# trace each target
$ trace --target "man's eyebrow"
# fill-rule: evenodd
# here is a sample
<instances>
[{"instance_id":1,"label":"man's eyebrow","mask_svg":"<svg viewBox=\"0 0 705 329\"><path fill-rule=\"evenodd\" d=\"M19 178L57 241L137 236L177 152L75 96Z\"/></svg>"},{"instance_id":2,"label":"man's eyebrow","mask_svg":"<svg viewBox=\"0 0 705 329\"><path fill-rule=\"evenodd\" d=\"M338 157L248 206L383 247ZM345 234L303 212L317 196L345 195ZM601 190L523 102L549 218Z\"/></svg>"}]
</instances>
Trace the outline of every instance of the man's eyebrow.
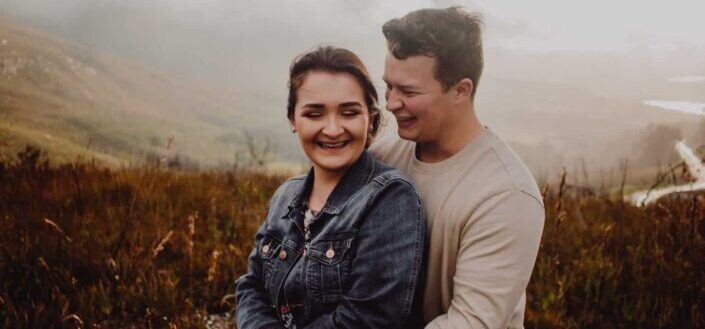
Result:
<instances>
[{"instance_id":1,"label":"man's eyebrow","mask_svg":"<svg viewBox=\"0 0 705 329\"><path fill-rule=\"evenodd\" d=\"M401 84L397 84L396 87L403 90L410 90L419 89L415 87L414 86ZM392 85L385 77L382 78L386 85L388 86Z\"/></svg>"},{"instance_id":2,"label":"man's eyebrow","mask_svg":"<svg viewBox=\"0 0 705 329\"><path fill-rule=\"evenodd\" d=\"M402 90L403 91L410 91L417 90L420 88L413 86L409 85L405 85L399 84L401 85L397 85L397 88Z\"/></svg>"}]
</instances>

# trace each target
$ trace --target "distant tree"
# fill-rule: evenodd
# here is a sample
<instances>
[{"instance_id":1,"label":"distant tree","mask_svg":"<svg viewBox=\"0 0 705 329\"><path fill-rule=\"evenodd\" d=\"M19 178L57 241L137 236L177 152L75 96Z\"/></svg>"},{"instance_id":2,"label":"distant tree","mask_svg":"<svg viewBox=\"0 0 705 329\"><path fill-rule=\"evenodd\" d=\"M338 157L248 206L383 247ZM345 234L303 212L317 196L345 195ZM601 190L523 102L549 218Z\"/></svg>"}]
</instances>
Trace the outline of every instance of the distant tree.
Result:
<instances>
[{"instance_id":1,"label":"distant tree","mask_svg":"<svg viewBox=\"0 0 705 329\"><path fill-rule=\"evenodd\" d=\"M171 169L186 170L190 170L195 171L199 169L200 167L199 163L195 160L187 156L177 153L173 157L172 156L166 164L167 168Z\"/></svg>"},{"instance_id":2,"label":"distant tree","mask_svg":"<svg viewBox=\"0 0 705 329\"><path fill-rule=\"evenodd\" d=\"M152 135L154 136L149 137L149 141L150 147L155 148L159 147L159 146L161 143L161 141L159 137Z\"/></svg>"},{"instance_id":3,"label":"distant tree","mask_svg":"<svg viewBox=\"0 0 705 329\"><path fill-rule=\"evenodd\" d=\"M245 146L247 147L247 155L249 162L249 166L254 167L261 167L265 165L272 157L274 153L275 148L271 141L267 136L261 139L256 139L253 135L248 132L243 132Z\"/></svg>"}]
</instances>

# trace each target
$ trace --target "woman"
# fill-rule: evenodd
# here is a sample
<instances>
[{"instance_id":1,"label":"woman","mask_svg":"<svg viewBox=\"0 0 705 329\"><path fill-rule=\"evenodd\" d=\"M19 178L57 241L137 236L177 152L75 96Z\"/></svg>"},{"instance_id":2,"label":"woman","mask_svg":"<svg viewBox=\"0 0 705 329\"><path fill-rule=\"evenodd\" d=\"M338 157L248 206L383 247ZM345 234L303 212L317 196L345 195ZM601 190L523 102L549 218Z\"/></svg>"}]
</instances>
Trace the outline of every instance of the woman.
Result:
<instances>
[{"instance_id":1,"label":"woman","mask_svg":"<svg viewBox=\"0 0 705 329\"><path fill-rule=\"evenodd\" d=\"M422 209L414 188L400 172L385 166L373 159L365 150L380 127L380 112L376 106L377 94L364 66L357 56L348 50L331 47L321 47L295 58L290 70L287 114L293 131L298 134L302 148L313 165L307 176L290 179L279 188L271 199L267 216L255 237L255 247L249 257L248 272L238 280L236 290L238 305L236 312L238 328L389 328L418 326L416 319L422 271L425 226Z\"/></svg>"}]
</instances>

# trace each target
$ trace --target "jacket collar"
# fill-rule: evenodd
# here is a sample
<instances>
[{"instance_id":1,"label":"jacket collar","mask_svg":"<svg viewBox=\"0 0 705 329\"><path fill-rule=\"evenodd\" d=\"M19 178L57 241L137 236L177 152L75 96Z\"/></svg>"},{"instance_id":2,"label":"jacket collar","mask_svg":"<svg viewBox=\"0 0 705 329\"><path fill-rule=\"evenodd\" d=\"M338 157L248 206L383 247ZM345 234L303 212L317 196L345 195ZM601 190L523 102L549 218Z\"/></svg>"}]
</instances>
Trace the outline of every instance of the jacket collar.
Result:
<instances>
[{"instance_id":1,"label":"jacket collar","mask_svg":"<svg viewBox=\"0 0 705 329\"><path fill-rule=\"evenodd\" d=\"M371 180L375 168L375 162L371 155L365 150L357 160L348 169L329 196L322 210L324 212L331 214L339 214L349 198L351 196ZM290 214L294 208L302 210L307 206L306 204L312 188L314 176L313 168L311 168L300 188L295 192L295 196L291 200L286 211L285 216Z\"/></svg>"}]
</instances>

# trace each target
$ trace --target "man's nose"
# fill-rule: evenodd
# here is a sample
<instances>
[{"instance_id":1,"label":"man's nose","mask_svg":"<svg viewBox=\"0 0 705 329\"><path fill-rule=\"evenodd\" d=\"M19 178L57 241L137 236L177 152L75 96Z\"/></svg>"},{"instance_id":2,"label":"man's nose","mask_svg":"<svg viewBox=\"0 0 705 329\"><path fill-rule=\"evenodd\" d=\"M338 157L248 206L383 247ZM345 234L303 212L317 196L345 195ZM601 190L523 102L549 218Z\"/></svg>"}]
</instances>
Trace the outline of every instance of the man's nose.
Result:
<instances>
[{"instance_id":1,"label":"man's nose","mask_svg":"<svg viewBox=\"0 0 705 329\"><path fill-rule=\"evenodd\" d=\"M397 93L392 90L393 91L388 91L386 95L386 109L391 112L393 112L402 108L403 108L404 104L401 98L398 97Z\"/></svg>"}]
</instances>

